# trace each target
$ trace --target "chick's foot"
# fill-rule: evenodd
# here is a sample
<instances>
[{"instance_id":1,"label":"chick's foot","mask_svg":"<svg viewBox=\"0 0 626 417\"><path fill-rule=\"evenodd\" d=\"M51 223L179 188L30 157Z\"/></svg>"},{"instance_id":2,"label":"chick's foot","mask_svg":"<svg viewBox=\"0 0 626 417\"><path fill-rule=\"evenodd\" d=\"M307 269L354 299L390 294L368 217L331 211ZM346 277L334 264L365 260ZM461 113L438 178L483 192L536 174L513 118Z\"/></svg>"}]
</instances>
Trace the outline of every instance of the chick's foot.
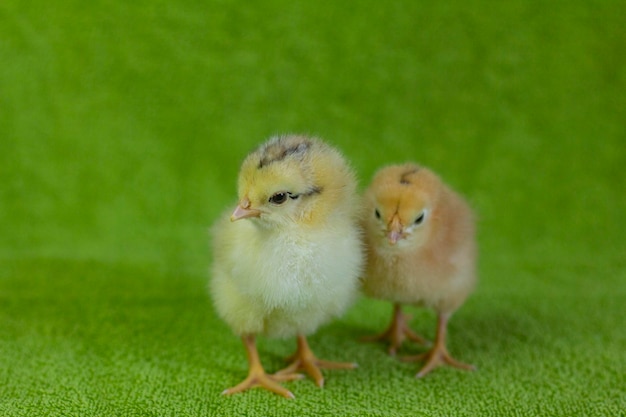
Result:
<instances>
[{"instance_id":1,"label":"chick's foot","mask_svg":"<svg viewBox=\"0 0 626 417\"><path fill-rule=\"evenodd\" d=\"M291 361L290 365L274 374L275 377L279 377L291 375L298 371L303 370L314 380L317 386L324 387L324 379L320 369L353 369L357 367L357 364L353 363L332 362L318 359L311 350L304 335L298 335L298 345L296 353L286 360Z\"/></svg>"},{"instance_id":2,"label":"chick's foot","mask_svg":"<svg viewBox=\"0 0 626 417\"><path fill-rule=\"evenodd\" d=\"M428 345L429 343L426 339L417 334L410 329L407 323L410 319L410 316L406 315L402 312L400 304L394 304L394 308L392 320L388 328L382 334L362 338L361 340L367 342L386 341L390 342L388 353L393 356L397 351L405 340L410 340L421 345Z\"/></svg>"},{"instance_id":3,"label":"chick's foot","mask_svg":"<svg viewBox=\"0 0 626 417\"><path fill-rule=\"evenodd\" d=\"M295 396L288 390L280 385L279 382L289 381L304 378L302 374L291 373L280 375L270 375L266 373L260 361L256 347L254 336L244 336L243 341L248 355L249 365L249 372L247 378L236 386L227 389L222 392L223 395L230 395L242 392L255 387L260 387L268 390L287 398L295 398Z\"/></svg>"},{"instance_id":4,"label":"chick's foot","mask_svg":"<svg viewBox=\"0 0 626 417\"><path fill-rule=\"evenodd\" d=\"M424 365L416 375L417 378L422 378L439 366L446 365L460 369L472 371L476 369L475 366L458 361L451 356L448 351L445 343L448 315L439 315L437 332L435 344L430 350L425 353L413 356L405 357L401 359L408 362L417 361L425 361Z\"/></svg>"}]
</instances>

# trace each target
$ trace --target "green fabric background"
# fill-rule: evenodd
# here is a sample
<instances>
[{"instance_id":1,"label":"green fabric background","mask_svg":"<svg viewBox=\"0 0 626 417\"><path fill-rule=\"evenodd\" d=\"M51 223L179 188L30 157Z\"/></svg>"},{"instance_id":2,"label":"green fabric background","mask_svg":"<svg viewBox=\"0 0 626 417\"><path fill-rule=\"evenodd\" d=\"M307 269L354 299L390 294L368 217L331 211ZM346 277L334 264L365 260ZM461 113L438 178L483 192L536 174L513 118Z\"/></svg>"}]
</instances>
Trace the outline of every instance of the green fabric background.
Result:
<instances>
[{"instance_id":1,"label":"green fabric background","mask_svg":"<svg viewBox=\"0 0 626 417\"><path fill-rule=\"evenodd\" d=\"M514 1L267 1L77 1L5 0L0 3L0 416L217 416L252 415L487 416L623 416L626 405L626 242L626 30L626 3L620 0ZM414 378L418 366L388 358L382 345L357 343L357 338L383 329L392 308L385 303L362 299L342 318L321 329L309 342L320 358L359 362L359 370L328 372L324 390L307 380L285 384L298 397L292 402L259 389L225 398L219 392L244 378L247 368L242 344L215 315L207 290L210 261L208 229L219 214L234 203L236 174L244 155L271 134L300 131L321 136L344 151L365 185L379 165L414 160L431 167L472 202L480 218L480 286L451 321L449 348L458 359L478 365L474 374L441 368L421 381ZM295 345L293 340L260 340L260 354L268 370L278 369ZM435 321L431 312L414 310L413 328L432 339ZM407 345L405 354L420 350Z\"/></svg>"}]
</instances>

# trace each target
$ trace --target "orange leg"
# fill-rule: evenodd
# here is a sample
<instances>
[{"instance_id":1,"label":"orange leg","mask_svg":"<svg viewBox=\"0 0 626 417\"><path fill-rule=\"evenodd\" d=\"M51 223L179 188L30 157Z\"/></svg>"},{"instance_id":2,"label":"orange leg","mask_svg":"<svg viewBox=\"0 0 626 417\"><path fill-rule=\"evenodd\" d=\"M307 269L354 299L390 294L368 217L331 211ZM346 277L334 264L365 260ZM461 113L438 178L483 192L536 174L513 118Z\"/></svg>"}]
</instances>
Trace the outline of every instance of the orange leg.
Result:
<instances>
[{"instance_id":1,"label":"orange leg","mask_svg":"<svg viewBox=\"0 0 626 417\"><path fill-rule=\"evenodd\" d=\"M418 378L422 378L437 367L443 365L448 365L457 368L467 370L475 370L475 366L460 362L453 358L449 353L446 346L446 341L447 323L449 319L449 314L439 314L438 317L437 332L434 346L424 354L403 358L406 361L414 361L425 360L425 363L416 376Z\"/></svg>"},{"instance_id":2,"label":"orange leg","mask_svg":"<svg viewBox=\"0 0 626 417\"><path fill-rule=\"evenodd\" d=\"M286 373L279 375L267 375L261 363L256 346L255 336L251 335L247 335L242 337L243 342L247 352L249 367L249 372L247 378L239 384L222 392L225 395L230 395L242 392L254 387L258 386L288 398L295 398L293 394L288 390L281 386L278 382L295 380L304 377L300 374L290 373Z\"/></svg>"},{"instance_id":3,"label":"orange leg","mask_svg":"<svg viewBox=\"0 0 626 417\"><path fill-rule=\"evenodd\" d=\"M408 339L422 345L428 344L428 341L411 330L407 323L411 318L402 312L400 304L394 304L392 320L388 328L381 334L374 336L362 338L363 341L390 341L391 343L388 349L388 353L391 355L395 355L397 350L407 338Z\"/></svg>"},{"instance_id":4,"label":"orange leg","mask_svg":"<svg viewBox=\"0 0 626 417\"><path fill-rule=\"evenodd\" d=\"M358 366L354 363L346 363L332 362L318 359L311 350L305 336L298 334L297 341L297 349L295 354L287 359L292 363L284 369L274 374L276 376L291 375L300 370L306 371L314 380L319 387L323 387L324 383L324 379L320 369L352 369Z\"/></svg>"}]
</instances>

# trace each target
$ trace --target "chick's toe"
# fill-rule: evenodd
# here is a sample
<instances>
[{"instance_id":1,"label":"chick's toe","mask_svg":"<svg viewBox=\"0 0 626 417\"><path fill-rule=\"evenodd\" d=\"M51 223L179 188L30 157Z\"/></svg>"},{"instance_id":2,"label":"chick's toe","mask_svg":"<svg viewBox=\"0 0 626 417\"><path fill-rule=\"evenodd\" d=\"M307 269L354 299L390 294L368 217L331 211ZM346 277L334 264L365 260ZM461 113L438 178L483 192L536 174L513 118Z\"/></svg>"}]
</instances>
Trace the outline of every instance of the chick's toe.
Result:
<instances>
[{"instance_id":1,"label":"chick's toe","mask_svg":"<svg viewBox=\"0 0 626 417\"><path fill-rule=\"evenodd\" d=\"M298 339L298 346L295 354L286 359L291 362L287 367L274 374L276 376L289 375L301 370L305 371L315 382L317 386L324 387L324 379L320 369L353 369L357 367L356 363L335 362L318 359L310 348L305 337L299 334Z\"/></svg>"}]
</instances>

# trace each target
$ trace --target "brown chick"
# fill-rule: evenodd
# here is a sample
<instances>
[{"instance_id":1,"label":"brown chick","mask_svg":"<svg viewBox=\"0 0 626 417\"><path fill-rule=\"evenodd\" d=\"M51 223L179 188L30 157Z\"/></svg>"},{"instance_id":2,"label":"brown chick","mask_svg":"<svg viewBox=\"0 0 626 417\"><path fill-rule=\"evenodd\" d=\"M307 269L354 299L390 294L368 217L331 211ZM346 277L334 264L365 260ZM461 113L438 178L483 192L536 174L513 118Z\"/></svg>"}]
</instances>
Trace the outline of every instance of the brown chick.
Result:
<instances>
[{"instance_id":1,"label":"brown chick","mask_svg":"<svg viewBox=\"0 0 626 417\"><path fill-rule=\"evenodd\" d=\"M365 194L366 217L364 226L368 258L366 274L363 284L366 295L394 303L394 316L389 329L375 339L387 339L391 341L389 351L392 355L406 338L421 342L425 341L409 329L400 308L404 303L433 309L437 315L437 326L435 342L430 351L406 360L426 360L416 377L423 377L438 366L445 364L472 371L474 366L459 362L450 355L446 346L447 323L451 316L464 302L474 287L476 282L475 267L477 252L474 215L466 202L445 184L431 170L411 163L386 167L377 172Z\"/></svg>"}]
</instances>

